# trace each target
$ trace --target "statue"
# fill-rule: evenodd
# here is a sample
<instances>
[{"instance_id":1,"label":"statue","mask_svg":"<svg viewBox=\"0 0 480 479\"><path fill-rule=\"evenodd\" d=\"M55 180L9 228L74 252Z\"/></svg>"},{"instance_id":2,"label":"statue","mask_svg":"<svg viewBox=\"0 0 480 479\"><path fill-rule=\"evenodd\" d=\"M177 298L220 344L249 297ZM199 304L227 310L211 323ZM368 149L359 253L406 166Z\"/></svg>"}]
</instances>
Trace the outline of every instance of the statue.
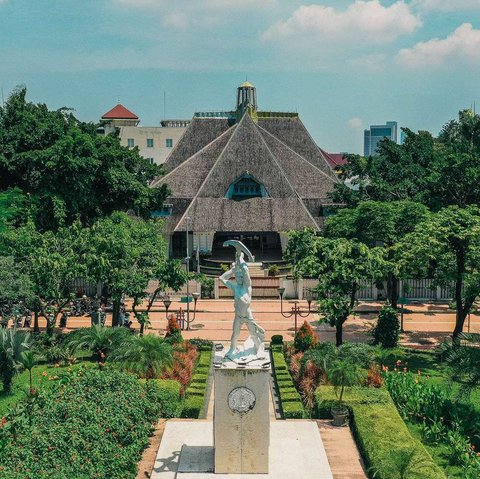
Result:
<instances>
[{"instance_id":1,"label":"statue","mask_svg":"<svg viewBox=\"0 0 480 479\"><path fill-rule=\"evenodd\" d=\"M223 246L232 246L236 248L235 260L230 269L220 276L220 280L229 288L233 291L234 295L235 315L230 347L224 357L233 360L250 356L254 356L259 359L265 349L263 343L265 335L265 331L255 322L251 308L252 289L251 280L247 264L244 259L245 252L251 261L253 261L253 257L248 249L241 242L234 240L225 241ZM240 331L243 324L245 323L250 333L249 337L245 342L243 350L240 350L237 346L237 342ZM234 277L235 282L229 280Z\"/></svg>"}]
</instances>

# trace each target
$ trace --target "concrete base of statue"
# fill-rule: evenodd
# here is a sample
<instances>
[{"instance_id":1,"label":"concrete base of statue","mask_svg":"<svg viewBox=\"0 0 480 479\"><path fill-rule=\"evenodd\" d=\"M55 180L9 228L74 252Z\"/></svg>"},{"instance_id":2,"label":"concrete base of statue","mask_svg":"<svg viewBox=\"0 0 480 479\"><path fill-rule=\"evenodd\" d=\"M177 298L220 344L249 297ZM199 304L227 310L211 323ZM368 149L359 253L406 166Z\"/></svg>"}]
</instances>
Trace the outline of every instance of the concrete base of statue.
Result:
<instances>
[{"instance_id":1,"label":"concrete base of statue","mask_svg":"<svg viewBox=\"0 0 480 479\"><path fill-rule=\"evenodd\" d=\"M247 349L225 358L224 351L217 351L214 361L214 469L216 474L267 474L269 470L270 420L269 410L270 390L270 364L264 351L259 351L259 356L251 354L247 343Z\"/></svg>"}]
</instances>

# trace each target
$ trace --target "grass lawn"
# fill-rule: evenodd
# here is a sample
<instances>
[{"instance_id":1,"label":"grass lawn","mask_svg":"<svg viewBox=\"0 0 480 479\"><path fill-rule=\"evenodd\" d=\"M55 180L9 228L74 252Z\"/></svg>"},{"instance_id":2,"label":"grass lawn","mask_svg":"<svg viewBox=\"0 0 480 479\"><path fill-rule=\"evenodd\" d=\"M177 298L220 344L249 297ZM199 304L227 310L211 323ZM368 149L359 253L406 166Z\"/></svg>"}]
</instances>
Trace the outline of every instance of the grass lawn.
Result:
<instances>
[{"instance_id":1,"label":"grass lawn","mask_svg":"<svg viewBox=\"0 0 480 479\"><path fill-rule=\"evenodd\" d=\"M12 406L22 399L25 398L29 387L29 374L27 370L14 377L12 393L7 395L3 390L3 386L0 382L0 417L4 416L8 413ZM52 365L38 365L33 368L32 373L33 384L35 388L48 386L55 382L54 378L53 380L48 379L59 375L60 372L68 370L69 368L76 369L82 366L91 366L93 362L82 362L71 366L61 367L56 367ZM45 371L46 375L42 375Z\"/></svg>"}]
</instances>

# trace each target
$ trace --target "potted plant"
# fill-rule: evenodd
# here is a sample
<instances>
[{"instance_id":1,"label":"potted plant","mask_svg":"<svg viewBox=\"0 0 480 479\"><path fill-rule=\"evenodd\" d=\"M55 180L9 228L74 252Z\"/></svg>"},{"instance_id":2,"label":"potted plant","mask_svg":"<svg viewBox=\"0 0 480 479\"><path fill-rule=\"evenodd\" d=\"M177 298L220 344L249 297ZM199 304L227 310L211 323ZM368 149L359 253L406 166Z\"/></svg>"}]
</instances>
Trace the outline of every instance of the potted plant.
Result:
<instances>
[{"instance_id":1,"label":"potted plant","mask_svg":"<svg viewBox=\"0 0 480 479\"><path fill-rule=\"evenodd\" d=\"M343 401L345 387L354 386L360 383L361 379L361 375L359 367L354 363L342 360L338 360L333 362L328 369L327 374L330 384L334 386L335 392L339 400L332 406L331 411L334 426L342 426L346 425L349 414L349 410Z\"/></svg>"}]
</instances>

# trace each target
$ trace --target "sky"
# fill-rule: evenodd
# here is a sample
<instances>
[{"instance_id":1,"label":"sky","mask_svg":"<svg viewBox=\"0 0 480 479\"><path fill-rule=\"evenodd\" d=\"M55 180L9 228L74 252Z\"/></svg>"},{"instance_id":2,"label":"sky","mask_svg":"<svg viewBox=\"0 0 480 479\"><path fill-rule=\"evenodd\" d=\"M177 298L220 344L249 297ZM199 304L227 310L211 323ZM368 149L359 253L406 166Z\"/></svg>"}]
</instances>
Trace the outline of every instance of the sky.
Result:
<instances>
[{"instance_id":1,"label":"sky","mask_svg":"<svg viewBox=\"0 0 480 479\"><path fill-rule=\"evenodd\" d=\"M291 0L0 0L0 83L5 99L17 85L26 85L30 101L45 103L51 108L72 107L81 120L95 122L119 101L138 115L145 126L158 125L163 118L191 118L194 112L234 109L236 88L246 78L256 86L259 109L274 111L297 111L317 143L327 151L361 153L363 149L363 128L391 120L413 130L427 130L436 135L446 122L456 117L458 111L480 102L480 0L326 0L314 2Z\"/></svg>"}]
</instances>

